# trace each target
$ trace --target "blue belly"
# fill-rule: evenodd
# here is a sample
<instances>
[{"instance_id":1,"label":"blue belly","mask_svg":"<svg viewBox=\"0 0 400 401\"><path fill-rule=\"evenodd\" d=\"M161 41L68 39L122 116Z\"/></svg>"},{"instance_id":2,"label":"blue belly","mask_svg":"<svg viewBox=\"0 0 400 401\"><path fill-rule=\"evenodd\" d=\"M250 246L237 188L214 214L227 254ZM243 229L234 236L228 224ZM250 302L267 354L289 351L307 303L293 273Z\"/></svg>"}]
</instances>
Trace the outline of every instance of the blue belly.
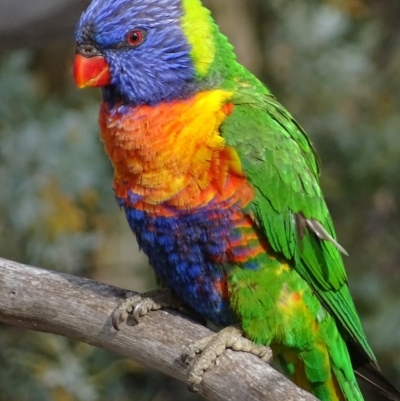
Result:
<instances>
[{"instance_id":1,"label":"blue belly","mask_svg":"<svg viewBox=\"0 0 400 401\"><path fill-rule=\"evenodd\" d=\"M124 201L120 199L120 204L124 207L127 219L132 230L136 235L139 246L146 254L157 275L167 287L171 288L183 302L189 305L201 315L215 324L224 326L233 324L236 319L229 305L229 300L224 298L217 283L225 280L225 275L223 257L229 246L229 240L233 238L235 231L230 218L231 210L203 209L191 214L180 212L172 217L150 217L146 212L137 210L126 206Z\"/></svg>"}]
</instances>

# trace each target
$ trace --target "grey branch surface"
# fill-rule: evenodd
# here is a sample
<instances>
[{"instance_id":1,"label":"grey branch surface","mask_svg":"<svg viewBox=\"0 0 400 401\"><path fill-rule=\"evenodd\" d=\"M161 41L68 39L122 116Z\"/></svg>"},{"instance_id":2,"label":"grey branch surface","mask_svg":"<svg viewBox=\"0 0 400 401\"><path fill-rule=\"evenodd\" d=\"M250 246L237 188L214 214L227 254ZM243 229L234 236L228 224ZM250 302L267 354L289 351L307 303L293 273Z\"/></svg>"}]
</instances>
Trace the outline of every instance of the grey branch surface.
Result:
<instances>
[{"instance_id":1,"label":"grey branch surface","mask_svg":"<svg viewBox=\"0 0 400 401\"><path fill-rule=\"evenodd\" d=\"M188 343L211 333L208 329L172 311L162 311L152 312L142 318L140 324L134 325L129 321L121 325L121 332L116 332L112 327L110 316L124 294L124 290L87 279L37 268L0 258L0 322L33 330L57 334L87 343L113 352L186 382L187 368L180 360L182 350ZM199 393L208 400L217 401L311 401L316 399L296 386L271 367L254 356L249 354L227 350L219 359L217 364L206 372Z\"/></svg>"}]
</instances>

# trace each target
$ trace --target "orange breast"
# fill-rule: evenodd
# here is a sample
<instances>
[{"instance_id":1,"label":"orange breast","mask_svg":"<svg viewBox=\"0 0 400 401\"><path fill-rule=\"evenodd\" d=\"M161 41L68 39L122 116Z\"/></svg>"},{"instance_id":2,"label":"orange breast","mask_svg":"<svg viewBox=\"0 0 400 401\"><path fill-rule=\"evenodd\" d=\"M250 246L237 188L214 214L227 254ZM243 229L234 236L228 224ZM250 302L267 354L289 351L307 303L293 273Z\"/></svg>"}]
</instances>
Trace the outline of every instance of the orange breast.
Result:
<instances>
[{"instance_id":1,"label":"orange breast","mask_svg":"<svg viewBox=\"0 0 400 401\"><path fill-rule=\"evenodd\" d=\"M203 92L189 99L152 106L146 105L131 109L123 108L110 110L106 104L102 105L100 115L101 137L115 170L114 187L118 198L129 199L132 207L152 213L166 216L172 214L171 209L192 209L204 207L213 200L228 207L238 203L243 207L253 198L253 190L248 184L239 159L234 149L227 146L220 134L220 126L232 111L233 105L228 101L232 93L216 90Z\"/></svg>"}]
</instances>

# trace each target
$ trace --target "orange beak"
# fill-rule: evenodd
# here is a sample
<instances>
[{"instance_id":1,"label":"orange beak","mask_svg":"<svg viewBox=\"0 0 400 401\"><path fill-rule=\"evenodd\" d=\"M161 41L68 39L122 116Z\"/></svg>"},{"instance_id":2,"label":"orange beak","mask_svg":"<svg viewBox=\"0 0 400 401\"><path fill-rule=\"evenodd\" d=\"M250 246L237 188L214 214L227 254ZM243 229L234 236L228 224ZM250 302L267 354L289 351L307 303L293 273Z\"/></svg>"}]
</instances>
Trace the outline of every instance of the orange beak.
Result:
<instances>
[{"instance_id":1,"label":"orange beak","mask_svg":"<svg viewBox=\"0 0 400 401\"><path fill-rule=\"evenodd\" d=\"M97 56L88 58L78 53L75 57L74 66L74 77L76 84L79 88L90 87L100 87L107 86L111 84L111 78L108 64L103 56Z\"/></svg>"}]
</instances>

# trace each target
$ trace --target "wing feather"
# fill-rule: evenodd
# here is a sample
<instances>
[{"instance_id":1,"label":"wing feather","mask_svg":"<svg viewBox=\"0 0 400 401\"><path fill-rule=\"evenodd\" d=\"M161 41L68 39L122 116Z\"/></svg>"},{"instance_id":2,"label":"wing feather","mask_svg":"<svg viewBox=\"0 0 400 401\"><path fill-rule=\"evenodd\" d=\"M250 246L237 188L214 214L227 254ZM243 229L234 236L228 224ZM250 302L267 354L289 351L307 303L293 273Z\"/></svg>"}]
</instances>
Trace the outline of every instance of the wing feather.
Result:
<instances>
[{"instance_id":1,"label":"wing feather","mask_svg":"<svg viewBox=\"0 0 400 401\"><path fill-rule=\"evenodd\" d=\"M256 196L248 208L249 215L254 216L255 222L265 234L272 248L276 253L284 256L288 261L310 285L330 313L335 317L348 341L354 342L356 346L372 364L376 365L376 359L368 343L348 289L347 278L332 222L319 185L319 163L312 144L304 131L284 108L269 93L255 94L254 88L239 88L233 100L235 107L233 113L222 125L221 132L228 145L234 147L238 153L249 181L255 188ZM299 217L315 224L298 227Z\"/></svg>"}]
</instances>

